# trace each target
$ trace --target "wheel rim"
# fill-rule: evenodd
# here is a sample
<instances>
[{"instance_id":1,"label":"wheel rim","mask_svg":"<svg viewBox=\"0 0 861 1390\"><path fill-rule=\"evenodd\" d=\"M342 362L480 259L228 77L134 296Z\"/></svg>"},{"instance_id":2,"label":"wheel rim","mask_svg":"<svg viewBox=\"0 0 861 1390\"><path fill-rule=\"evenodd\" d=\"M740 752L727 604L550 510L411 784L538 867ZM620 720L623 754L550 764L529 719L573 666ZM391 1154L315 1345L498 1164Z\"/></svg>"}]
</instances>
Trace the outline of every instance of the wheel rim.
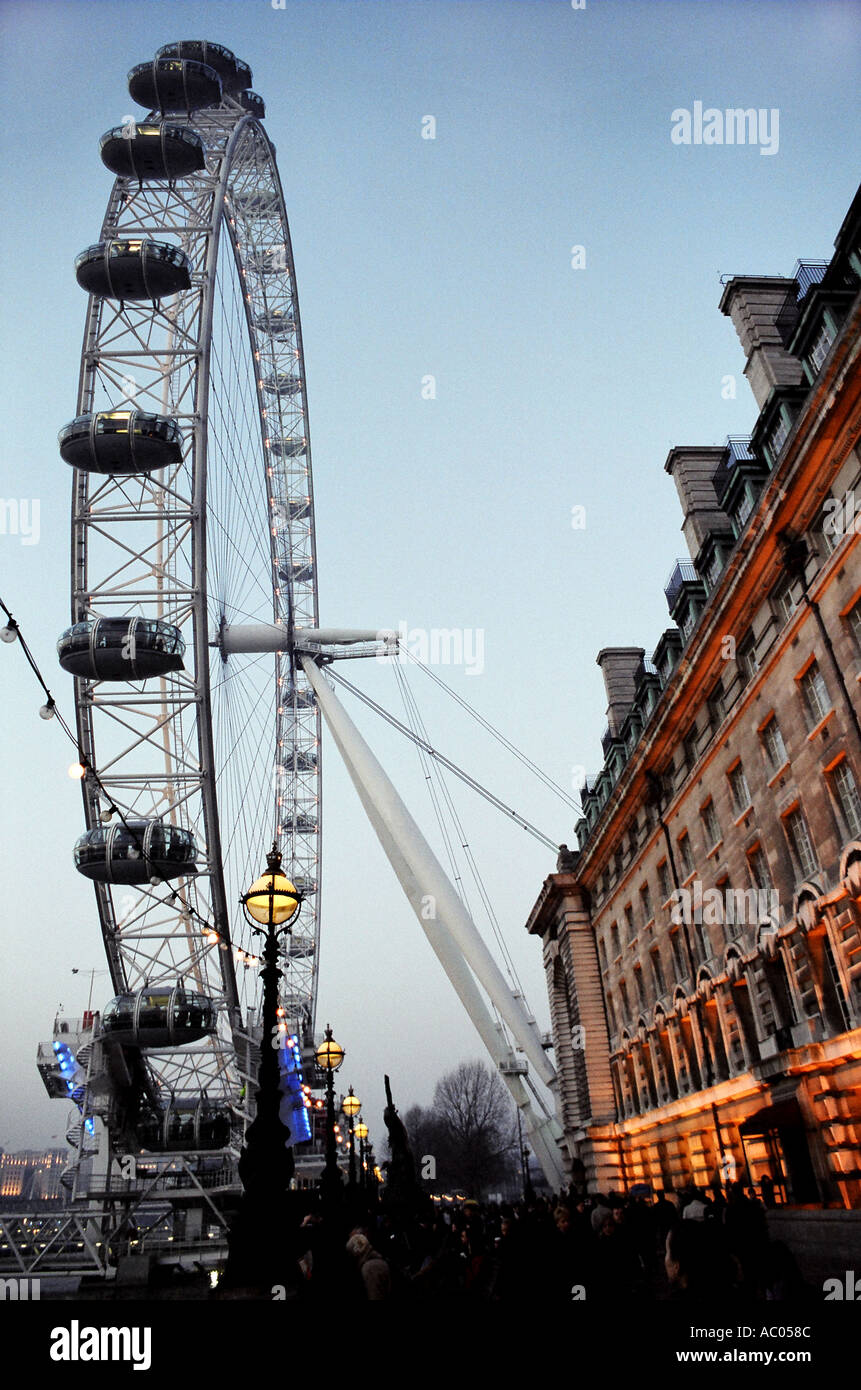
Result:
<instances>
[{"instance_id":1,"label":"wheel rim","mask_svg":"<svg viewBox=\"0 0 861 1390\"><path fill-rule=\"evenodd\" d=\"M229 98L189 121L206 145L206 169L171 186L117 178L109 199L101 239L135 236L177 242L193 263L192 288L157 306L89 299L77 413L128 405L177 417L186 440L181 463L146 477L100 477L77 471L73 489L72 621L121 613L162 618L179 626L187 641L186 670L144 682L113 683L75 679L81 752L121 814L150 814L193 830L201 850L198 876L131 892L97 883L96 897L115 990L182 979L223 1002L219 1033L203 1046L146 1055L153 1085L176 1094L206 1090L210 1098L232 1103L249 1071L248 1031L257 1019L256 945L237 904L274 837L283 851L285 871L307 895L281 987L287 1016L309 1042L313 1036L318 956L320 829L319 715L286 651L273 657L224 655L217 642L220 626L238 619L317 626L316 563L303 353L289 232L273 150L258 121ZM91 776L83 780L87 826L97 826L107 800ZM209 923L221 939L205 939L202 924Z\"/></svg>"}]
</instances>

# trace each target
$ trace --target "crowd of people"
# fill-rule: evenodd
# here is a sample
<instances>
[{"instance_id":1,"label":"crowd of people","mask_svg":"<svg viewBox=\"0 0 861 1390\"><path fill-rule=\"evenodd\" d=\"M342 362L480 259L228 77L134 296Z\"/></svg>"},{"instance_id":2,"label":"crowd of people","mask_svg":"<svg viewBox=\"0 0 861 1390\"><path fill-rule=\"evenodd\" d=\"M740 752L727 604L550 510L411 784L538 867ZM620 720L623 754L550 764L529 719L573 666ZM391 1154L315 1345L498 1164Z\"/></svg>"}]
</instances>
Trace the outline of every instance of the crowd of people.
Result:
<instances>
[{"instance_id":1,"label":"crowd of people","mask_svg":"<svg viewBox=\"0 0 861 1390\"><path fill-rule=\"evenodd\" d=\"M381 1205L332 1214L318 1208L304 1215L297 1245L298 1293L311 1300L350 1296L359 1301L459 1299L501 1304L634 1301L715 1302L800 1301L810 1296L791 1253L783 1243L769 1238L764 1205L736 1183L726 1193L688 1189L679 1193L624 1195L613 1193L590 1195L574 1190L558 1198L539 1197L512 1204L480 1204L474 1200L430 1206L424 1211L398 1213Z\"/></svg>"}]
</instances>

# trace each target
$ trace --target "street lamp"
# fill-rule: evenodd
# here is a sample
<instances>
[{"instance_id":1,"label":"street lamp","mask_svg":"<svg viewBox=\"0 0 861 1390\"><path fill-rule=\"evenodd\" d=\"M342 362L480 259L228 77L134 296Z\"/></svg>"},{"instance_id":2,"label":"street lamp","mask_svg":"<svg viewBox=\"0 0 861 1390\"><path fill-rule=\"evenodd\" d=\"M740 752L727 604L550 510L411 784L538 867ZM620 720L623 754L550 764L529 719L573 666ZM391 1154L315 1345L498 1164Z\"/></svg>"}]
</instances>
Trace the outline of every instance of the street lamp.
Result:
<instances>
[{"instance_id":1,"label":"street lamp","mask_svg":"<svg viewBox=\"0 0 861 1390\"><path fill-rule=\"evenodd\" d=\"M342 1109L349 1122L349 1187L355 1187L356 1179L354 1129L354 1120L361 1108L361 1101L354 1093L351 1085L347 1094L342 1100Z\"/></svg>"},{"instance_id":2,"label":"street lamp","mask_svg":"<svg viewBox=\"0 0 861 1390\"><path fill-rule=\"evenodd\" d=\"M324 1041L317 1047L315 1055L318 1066L326 1072L326 1090L327 1106L326 1129L326 1161L321 1180L321 1187L324 1197L333 1198L339 1193L341 1185L341 1173L337 1164L335 1132L334 1085L334 1074L344 1062L345 1050L333 1039L331 1027L327 1025Z\"/></svg>"},{"instance_id":3,"label":"street lamp","mask_svg":"<svg viewBox=\"0 0 861 1390\"><path fill-rule=\"evenodd\" d=\"M284 1283L282 1268L289 1245L289 1223L285 1195L295 1171L290 1131L281 1120L280 1072L278 1058L286 1025L279 1023L278 982L282 974L278 964L278 939L291 929L303 896L281 871L281 856L275 844L267 856L267 870L239 900L253 932L265 936L263 982L263 1026L255 1118L248 1128L238 1167L244 1195L231 1233L226 1282L233 1285Z\"/></svg>"},{"instance_id":4,"label":"street lamp","mask_svg":"<svg viewBox=\"0 0 861 1390\"><path fill-rule=\"evenodd\" d=\"M367 1187L366 1175L365 1140L368 1138L369 1130L367 1125L360 1117L360 1121L355 1125L355 1133L359 1140L360 1148L360 1186L363 1190Z\"/></svg>"}]
</instances>

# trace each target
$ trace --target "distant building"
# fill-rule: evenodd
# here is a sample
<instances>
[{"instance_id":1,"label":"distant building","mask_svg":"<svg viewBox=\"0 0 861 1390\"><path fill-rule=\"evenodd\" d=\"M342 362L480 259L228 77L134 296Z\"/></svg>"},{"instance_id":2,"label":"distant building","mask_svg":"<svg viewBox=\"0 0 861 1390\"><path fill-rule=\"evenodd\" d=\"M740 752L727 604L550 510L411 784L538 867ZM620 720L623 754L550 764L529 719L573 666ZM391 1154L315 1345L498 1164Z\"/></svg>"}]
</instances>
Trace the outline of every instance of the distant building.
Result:
<instances>
[{"instance_id":1,"label":"distant building","mask_svg":"<svg viewBox=\"0 0 861 1390\"><path fill-rule=\"evenodd\" d=\"M547 878L527 926L543 943L560 1088L558 1102L571 1169L605 1190L649 1182L654 1189L741 1181L758 1189L766 1173L780 1202L861 1205L861 511L861 190L836 237L831 262L798 262L792 277L738 276L726 282L719 306L737 328L759 413L751 438L671 449L665 465L680 494L688 556L675 565L665 590L671 622L648 660L641 648L607 648L598 655L609 698L603 769L583 788L578 853L560 855L559 872Z\"/></svg>"},{"instance_id":2,"label":"distant building","mask_svg":"<svg viewBox=\"0 0 861 1390\"><path fill-rule=\"evenodd\" d=\"M70 1162L70 1151L65 1149L43 1151L27 1150L16 1153L0 1152L0 1203L16 1206L45 1201L57 1200L64 1195L60 1182L61 1175Z\"/></svg>"}]
</instances>

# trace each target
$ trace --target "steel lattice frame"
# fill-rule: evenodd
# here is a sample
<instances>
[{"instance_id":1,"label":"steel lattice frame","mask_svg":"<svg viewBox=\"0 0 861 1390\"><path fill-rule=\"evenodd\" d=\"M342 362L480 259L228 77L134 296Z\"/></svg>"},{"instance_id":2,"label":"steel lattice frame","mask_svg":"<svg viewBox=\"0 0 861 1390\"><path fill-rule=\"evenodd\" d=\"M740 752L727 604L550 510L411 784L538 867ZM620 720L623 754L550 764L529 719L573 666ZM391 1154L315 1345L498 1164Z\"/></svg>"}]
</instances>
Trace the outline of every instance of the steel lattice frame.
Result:
<instances>
[{"instance_id":1,"label":"steel lattice frame","mask_svg":"<svg viewBox=\"0 0 861 1390\"><path fill-rule=\"evenodd\" d=\"M163 1094L207 1093L209 1099L234 1104L249 1068L248 1036L258 1019L256 969L244 960L259 950L238 904L239 895L261 873L266 848L277 838L287 874L307 894L281 986L287 1016L306 1041L313 1035L318 957L321 784L319 713L303 674L294 675L289 653L225 656L216 643L222 625L249 620L299 627L318 626L313 500L302 343L288 224L274 150L258 120L229 97L188 119L206 145L206 170L173 183L115 180L100 237L167 240L180 245L193 265L191 288L158 305L89 298L81 366L77 413L134 406L178 419L186 442L181 463L150 476L108 477L75 471L72 513L72 621L123 614L162 618L181 627L187 643L185 670L144 682L75 681L78 731L83 758L96 770L105 794L88 774L83 785L86 825L93 828L111 801L127 817L155 817L193 830L200 850L197 876L136 889L96 885L98 911L115 991L184 980L222 1002L218 1035L190 1047L146 1053L152 1079ZM211 923L220 940L206 938L201 922Z\"/></svg>"}]
</instances>

